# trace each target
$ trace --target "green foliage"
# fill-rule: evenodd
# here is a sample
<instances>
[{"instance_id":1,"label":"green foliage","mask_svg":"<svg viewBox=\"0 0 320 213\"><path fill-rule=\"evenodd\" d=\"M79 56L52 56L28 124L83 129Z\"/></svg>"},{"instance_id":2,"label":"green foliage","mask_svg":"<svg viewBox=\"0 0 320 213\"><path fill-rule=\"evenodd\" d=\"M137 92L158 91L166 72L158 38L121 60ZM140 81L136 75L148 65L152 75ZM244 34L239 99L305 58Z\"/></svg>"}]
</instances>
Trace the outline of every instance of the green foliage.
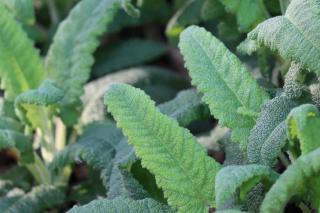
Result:
<instances>
[{"instance_id":1,"label":"green foliage","mask_svg":"<svg viewBox=\"0 0 320 213\"><path fill-rule=\"evenodd\" d=\"M286 204L295 196L303 196L307 189L310 189L315 186L311 184L315 183L312 181L314 177L318 177L320 168L319 162L320 150L319 148L309 153L300 157L284 172L272 187L266 196L262 204L261 209L262 212L283 212Z\"/></svg>"},{"instance_id":2,"label":"green foliage","mask_svg":"<svg viewBox=\"0 0 320 213\"><path fill-rule=\"evenodd\" d=\"M137 201L121 197L120 197L113 200L108 200L104 199L93 201L90 203L86 205L78 207L77 206L72 208L68 213L87 213L85 212L100 213L105 212L106 209L110 212L129 213L165 213L174 212L168 207L158 202L151 199L145 199Z\"/></svg>"},{"instance_id":3,"label":"green foliage","mask_svg":"<svg viewBox=\"0 0 320 213\"><path fill-rule=\"evenodd\" d=\"M170 205L178 208L180 212L207 212L210 205L214 205L213 177L219 168L219 164L207 157L202 147L197 143L192 135L185 129L179 127L177 122L161 114L156 108L154 102L149 99L141 90L125 85L118 84L113 86L107 93L105 97L105 102L108 106L108 109L113 115L117 121L117 125L123 129L124 133L129 139L129 143L134 145L137 156L142 159L142 165L150 170L156 176L157 184L164 190L164 194L168 199ZM133 109L137 110L133 115L132 111ZM163 128L158 128L160 124Z\"/></svg>"},{"instance_id":4,"label":"green foliage","mask_svg":"<svg viewBox=\"0 0 320 213\"><path fill-rule=\"evenodd\" d=\"M106 29L106 27L113 19L120 6L118 0L84 0L79 2L71 12L66 20L60 24L54 37L53 42L46 58L46 65L47 75L50 79L55 80L65 93L64 99L62 101L62 105L69 105L77 101L82 93L82 85L88 80L91 66L93 65L94 61L92 54L98 46L98 37L101 36ZM127 1L122 2L128 7Z\"/></svg>"},{"instance_id":5,"label":"green foliage","mask_svg":"<svg viewBox=\"0 0 320 213\"><path fill-rule=\"evenodd\" d=\"M262 90L254 80L245 66L240 62L238 58L234 55L219 41L202 28L191 26L182 33L179 46L186 62L186 66L189 70L192 79L192 83L197 86L198 90L204 94L203 98L204 102L208 104L211 112L219 121L220 125L228 127L232 129L232 135L234 140L241 143L241 147L246 147L247 140L251 129L255 125L256 114L260 112L261 105L268 99L268 95Z\"/></svg>"},{"instance_id":6,"label":"green foliage","mask_svg":"<svg viewBox=\"0 0 320 213\"><path fill-rule=\"evenodd\" d=\"M271 50L276 51L283 57L300 64L303 67L311 70L319 75L320 71L319 58L320 58L319 45L319 37L317 36L319 27L319 16L320 6L318 1L314 0L292 0L285 13L285 15L271 18L260 24L248 35L249 38L255 40L260 44L264 45L270 48Z\"/></svg>"},{"instance_id":7,"label":"green foliage","mask_svg":"<svg viewBox=\"0 0 320 213\"><path fill-rule=\"evenodd\" d=\"M19 20L28 24L34 24L35 20L35 15L33 3L33 0L1 0L0 3L2 3L6 5L10 10L11 11L17 16Z\"/></svg>"},{"instance_id":8,"label":"green foliage","mask_svg":"<svg viewBox=\"0 0 320 213\"><path fill-rule=\"evenodd\" d=\"M270 169L269 167L260 165L250 164L251 165L235 166L227 166L220 170L216 177L216 200L217 208L222 208L225 204L232 196L237 194L239 201L243 201L248 191L258 183L261 181L264 181L266 185L270 185L277 179L277 174Z\"/></svg>"},{"instance_id":9,"label":"green foliage","mask_svg":"<svg viewBox=\"0 0 320 213\"><path fill-rule=\"evenodd\" d=\"M32 41L28 39L27 35L24 32L13 16L1 2L0 5L0 35L1 33L0 42L0 66L1 88L5 90L5 97L11 101L21 93L27 90L37 88L41 83L44 77L44 70L38 52L33 47Z\"/></svg>"},{"instance_id":10,"label":"green foliage","mask_svg":"<svg viewBox=\"0 0 320 213\"><path fill-rule=\"evenodd\" d=\"M251 163L257 163L272 166L275 162L284 145L286 138L286 126L285 121L288 115L292 108L296 106L295 102L285 96L279 96L269 101L263 106L255 127L251 131L249 139L248 147L247 151L248 155L248 161Z\"/></svg>"},{"instance_id":11,"label":"green foliage","mask_svg":"<svg viewBox=\"0 0 320 213\"><path fill-rule=\"evenodd\" d=\"M267 11L264 4L262 0L250 1L252 0L240 0L242 1L234 0L220 0L220 1L225 7L227 12L229 12L236 15L237 21L239 28L240 31L248 32L249 31L259 23L264 20L267 16Z\"/></svg>"}]
</instances>

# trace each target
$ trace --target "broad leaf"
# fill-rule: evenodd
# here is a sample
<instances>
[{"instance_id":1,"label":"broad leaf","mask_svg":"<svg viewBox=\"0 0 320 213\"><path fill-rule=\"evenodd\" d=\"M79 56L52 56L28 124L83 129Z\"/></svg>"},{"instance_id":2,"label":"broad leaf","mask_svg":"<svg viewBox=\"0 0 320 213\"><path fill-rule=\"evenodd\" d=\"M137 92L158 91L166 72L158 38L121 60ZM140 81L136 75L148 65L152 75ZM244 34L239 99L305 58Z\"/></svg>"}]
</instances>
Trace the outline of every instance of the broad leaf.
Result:
<instances>
[{"instance_id":1,"label":"broad leaf","mask_svg":"<svg viewBox=\"0 0 320 213\"><path fill-rule=\"evenodd\" d=\"M124 84L117 84L112 86L105 96L105 102L109 110L115 118L118 126L122 128L130 143L134 145L137 156L142 159L142 165L152 172L156 176L157 184L164 190L164 194L168 199L170 205L179 209L179 212L207 212L209 206L214 206L214 182L213 178L220 167L220 165L206 155L205 151L188 130L180 127L176 121L160 113L155 106L155 104L143 91Z\"/></svg>"},{"instance_id":2,"label":"broad leaf","mask_svg":"<svg viewBox=\"0 0 320 213\"><path fill-rule=\"evenodd\" d=\"M318 35L318 30L320 27L319 16L320 18L320 2L315 0L292 0L286 11L285 15L271 18L260 24L248 35L248 37L268 47L272 50L278 51L281 56L302 65L302 68L307 68L313 71L319 75L320 73L320 39Z\"/></svg>"},{"instance_id":3,"label":"broad leaf","mask_svg":"<svg viewBox=\"0 0 320 213\"><path fill-rule=\"evenodd\" d=\"M202 28L191 26L182 33L179 46L186 62L186 65L192 78L192 83L197 86L198 90L205 95L203 97L204 102L208 104L212 115L218 119L221 126L229 127L232 131L232 138L237 142L241 142L242 148L246 147L247 140L250 132L255 123L257 113L259 113L261 105L268 99L267 93L262 90L255 81L247 69L245 65L241 64L238 58L233 54L219 41L208 32Z\"/></svg>"},{"instance_id":4,"label":"broad leaf","mask_svg":"<svg viewBox=\"0 0 320 213\"><path fill-rule=\"evenodd\" d=\"M1 88L5 90L5 97L12 101L21 93L29 89L33 89L38 87L44 78L44 70L38 52L34 49L32 41L29 39L15 19L13 15L6 8L1 2L0 4L0 68Z\"/></svg>"},{"instance_id":5,"label":"broad leaf","mask_svg":"<svg viewBox=\"0 0 320 213\"><path fill-rule=\"evenodd\" d=\"M318 178L320 173L320 150L319 148L301 157L291 164L287 169L280 177L272 187L266 195L261 207L261 212L283 212L286 205L293 197L298 196L302 197L306 194L306 189L310 189L315 187L314 182L314 178ZM317 199L320 197L314 197Z\"/></svg>"},{"instance_id":6,"label":"broad leaf","mask_svg":"<svg viewBox=\"0 0 320 213\"><path fill-rule=\"evenodd\" d=\"M25 23L30 24L34 24L35 20L35 15L33 3L33 0L0 0L0 3L4 3L18 18L20 20Z\"/></svg>"}]
</instances>

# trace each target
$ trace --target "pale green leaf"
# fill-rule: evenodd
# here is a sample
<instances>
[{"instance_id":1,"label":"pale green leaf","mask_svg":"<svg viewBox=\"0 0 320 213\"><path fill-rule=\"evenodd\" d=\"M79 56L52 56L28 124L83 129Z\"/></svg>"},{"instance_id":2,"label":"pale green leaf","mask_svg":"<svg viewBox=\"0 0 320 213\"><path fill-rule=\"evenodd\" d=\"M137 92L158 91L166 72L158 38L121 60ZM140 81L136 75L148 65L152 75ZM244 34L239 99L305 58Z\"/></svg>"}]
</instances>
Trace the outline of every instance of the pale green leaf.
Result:
<instances>
[{"instance_id":1,"label":"pale green leaf","mask_svg":"<svg viewBox=\"0 0 320 213\"><path fill-rule=\"evenodd\" d=\"M272 187L266 195L261 207L261 212L268 213L283 212L286 205L293 197L298 196L303 196L308 188L309 189L315 187L313 183L314 178L318 178L320 173L320 150L319 148L299 158L290 165L284 173L280 177Z\"/></svg>"},{"instance_id":2,"label":"pale green leaf","mask_svg":"<svg viewBox=\"0 0 320 213\"><path fill-rule=\"evenodd\" d=\"M223 207L226 202L234 195L236 195L240 201L242 194L246 194L249 190L261 181L267 184L271 184L277 178L277 174L272 171L269 167L255 164L250 165L236 166L228 166L221 169L218 173L216 177L216 184L215 182L216 190L216 200L217 208Z\"/></svg>"},{"instance_id":3,"label":"pale green leaf","mask_svg":"<svg viewBox=\"0 0 320 213\"><path fill-rule=\"evenodd\" d=\"M205 151L188 130L180 127L176 121L160 113L156 107L154 102L142 91L134 88L128 85L121 84L117 84L112 86L105 96L105 102L108 108L116 120L118 126L122 128L130 143L134 145L137 156L142 159L142 165L152 172L155 175L157 183L163 189L165 197L167 197L170 205L179 209L179 212L207 212L209 206L214 206L214 177L220 166L218 163L208 157Z\"/></svg>"},{"instance_id":4,"label":"pale green leaf","mask_svg":"<svg viewBox=\"0 0 320 213\"><path fill-rule=\"evenodd\" d=\"M112 200L103 199L99 200L95 200L83 206L76 206L67 212L70 213L88 213L86 212L95 213L102 213L106 212L129 213L173 213L174 211L172 210L167 206L151 199L145 199L137 201L131 199L120 197Z\"/></svg>"},{"instance_id":5,"label":"pale green leaf","mask_svg":"<svg viewBox=\"0 0 320 213\"><path fill-rule=\"evenodd\" d=\"M232 131L232 136L233 140L240 143L243 149L246 145L249 134L255 123L255 115L260 112L261 105L270 97L260 88L251 75L246 66L219 41L208 32L202 28L191 26L182 33L179 46L186 62L186 65L192 78L192 82L203 95L203 101L208 104L212 115L218 119L221 126L229 127Z\"/></svg>"},{"instance_id":6,"label":"pale green leaf","mask_svg":"<svg viewBox=\"0 0 320 213\"><path fill-rule=\"evenodd\" d=\"M38 53L34 48L31 40L29 39L13 16L1 2L0 4L0 68L1 88L5 90L5 97L12 101L21 93L27 90L37 88L41 83L44 77L44 69Z\"/></svg>"},{"instance_id":7,"label":"pale green leaf","mask_svg":"<svg viewBox=\"0 0 320 213\"><path fill-rule=\"evenodd\" d=\"M251 163L256 163L273 166L277 158L280 153L286 139L286 129L285 120L292 108L296 106L296 103L289 98L285 96L279 96L269 101L263 106L255 127L252 129L250 134L247 152L248 156L248 161Z\"/></svg>"},{"instance_id":8,"label":"pale green leaf","mask_svg":"<svg viewBox=\"0 0 320 213\"><path fill-rule=\"evenodd\" d=\"M34 24L35 20L35 15L33 3L33 0L0 0L0 3L4 3L16 17L23 22L29 24Z\"/></svg>"},{"instance_id":9,"label":"pale green leaf","mask_svg":"<svg viewBox=\"0 0 320 213\"><path fill-rule=\"evenodd\" d=\"M320 19L320 2L316 0L292 0L286 11L285 15L271 18L260 24L248 35L249 38L255 40L260 44L267 46L272 50L278 51L281 56L285 58L300 64L303 68L307 68L320 75L320 40L318 30L320 27L319 17Z\"/></svg>"}]
</instances>

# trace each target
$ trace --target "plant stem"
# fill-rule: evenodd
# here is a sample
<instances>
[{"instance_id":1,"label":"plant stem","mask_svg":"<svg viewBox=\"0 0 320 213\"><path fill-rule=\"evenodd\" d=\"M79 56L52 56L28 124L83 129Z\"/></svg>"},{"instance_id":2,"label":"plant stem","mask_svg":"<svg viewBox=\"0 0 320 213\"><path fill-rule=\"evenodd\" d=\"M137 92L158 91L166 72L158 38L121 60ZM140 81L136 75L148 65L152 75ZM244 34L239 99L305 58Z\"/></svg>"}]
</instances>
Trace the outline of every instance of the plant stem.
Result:
<instances>
[{"instance_id":1,"label":"plant stem","mask_svg":"<svg viewBox=\"0 0 320 213\"><path fill-rule=\"evenodd\" d=\"M50 174L46 166L45 166L43 162L40 158L37 153L34 153L35 162L32 164L27 164L26 166L27 168L31 173L35 179L39 184L43 184L48 185L52 182Z\"/></svg>"}]
</instances>

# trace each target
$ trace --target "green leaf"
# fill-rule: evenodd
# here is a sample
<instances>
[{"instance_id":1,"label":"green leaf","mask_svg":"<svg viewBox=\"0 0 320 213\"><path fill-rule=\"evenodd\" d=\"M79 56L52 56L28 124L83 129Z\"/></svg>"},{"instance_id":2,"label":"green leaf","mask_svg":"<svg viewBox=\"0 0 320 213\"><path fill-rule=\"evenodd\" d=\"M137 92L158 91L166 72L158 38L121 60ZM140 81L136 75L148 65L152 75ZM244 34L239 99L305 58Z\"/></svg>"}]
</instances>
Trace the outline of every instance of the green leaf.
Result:
<instances>
[{"instance_id":1,"label":"green leaf","mask_svg":"<svg viewBox=\"0 0 320 213\"><path fill-rule=\"evenodd\" d=\"M262 0L254 0L256 1L248 0L220 0L220 2L224 5L226 10L231 13L235 14L239 28L240 31L246 32L250 30L256 26L256 25L262 21L267 18L267 11Z\"/></svg>"},{"instance_id":2,"label":"green leaf","mask_svg":"<svg viewBox=\"0 0 320 213\"><path fill-rule=\"evenodd\" d=\"M177 96L173 99L172 100L162 104L158 105L158 108L160 112L171 117L172 118L178 121L179 125L183 126L187 126L189 124L193 121L198 120L209 118L210 114L209 109L201 102L202 95L198 93L193 89L188 89L190 90L186 90L179 92Z\"/></svg>"},{"instance_id":3,"label":"green leaf","mask_svg":"<svg viewBox=\"0 0 320 213\"><path fill-rule=\"evenodd\" d=\"M1 3L5 4L14 15L18 17L19 20L30 25L35 23L35 13L34 11L33 0L0 0L0 4Z\"/></svg>"},{"instance_id":4,"label":"green leaf","mask_svg":"<svg viewBox=\"0 0 320 213\"><path fill-rule=\"evenodd\" d=\"M55 187L51 186L40 185L33 188L32 191L20 197L19 199L11 200L11 202L4 211L10 213L22 212L27 213L38 213L42 212L47 209L50 208L63 204L64 200L64 193L59 189Z\"/></svg>"},{"instance_id":5,"label":"green leaf","mask_svg":"<svg viewBox=\"0 0 320 213\"><path fill-rule=\"evenodd\" d=\"M137 156L142 159L142 165L152 172L156 176L157 184L164 190L164 194L168 199L170 205L178 208L180 212L207 212L209 206L214 206L214 182L213 178L220 167L218 163L208 157L205 151L188 130L180 127L176 121L160 113L155 106L155 103L142 91L125 84L115 84L110 89L104 98L109 110L117 121L117 125L122 128L130 143L134 145Z\"/></svg>"},{"instance_id":6,"label":"green leaf","mask_svg":"<svg viewBox=\"0 0 320 213\"><path fill-rule=\"evenodd\" d=\"M89 212L94 213L102 213L108 210L108 212L127 213L139 213L171 213L175 212L173 211L167 206L151 199L145 199L137 201L126 198L121 197L111 200L104 199L96 200L95 200L86 205L82 206L76 206L71 209L66 213L85 213Z\"/></svg>"},{"instance_id":7,"label":"green leaf","mask_svg":"<svg viewBox=\"0 0 320 213\"><path fill-rule=\"evenodd\" d=\"M319 18L320 16L320 5L319 1L313 0L292 0L284 15L271 18L260 24L248 35L249 38L255 40L260 44L268 47L274 51L278 51L281 56L285 58L300 64L304 68L308 68L319 75L320 73L320 39L318 35L318 30L320 26Z\"/></svg>"},{"instance_id":8,"label":"green leaf","mask_svg":"<svg viewBox=\"0 0 320 213\"><path fill-rule=\"evenodd\" d=\"M229 133L228 133L219 141L218 142L221 148L225 154L225 159L223 163L223 166L236 165L241 165L246 164L247 159L246 158L246 153L242 150L240 148L238 143L234 143L231 139L230 137L231 137Z\"/></svg>"},{"instance_id":9,"label":"green leaf","mask_svg":"<svg viewBox=\"0 0 320 213\"><path fill-rule=\"evenodd\" d=\"M245 212L240 210L234 209L230 209L226 210L220 210L214 212L216 213L245 213Z\"/></svg>"},{"instance_id":10,"label":"green leaf","mask_svg":"<svg viewBox=\"0 0 320 213\"><path fill-rule=\"evenodd\" d=\"M123 170L117 166L114 166L111 173L110 180L110 184L109 182L110 187L107 196L108 199L113 199L120 196L123 197L130 198L136 200L140 200L149 197L148 193L147 193L139 183L128 171Z\"/></svg>"},{"instance_id":11,"label":"green leaf","mask_svg":"<svg viewBox=\"0 0 320 213\"><path fill-rule=\"evenodd\" d=\"M82 88L84 84L89 78L91 66L92 66L94 62L93 53L99 45L98 37L102 35L107 28L107 26L113 19L120 6L119 0L82 0L74 7L67 18L60 24L54 37L53 42L46 58L46 68L48 77L56 81L59 87L65 92L65 96L62 102L63 106L72 104L78 100L83 90Z\"/></svg>"},{"instance_id":12,"label":"green leaf","mask_svg":"<svg viewBox=\"0 0 320 213\"><path fill-rule=\"evenodd\" d=\"M311 104L304 104L297 107L292 110L288 116L287 121L288 128L287 132L290 140L293 142L299 140L301 149L302 155L304 155L314 150L320 146L319 140L320 134L319 130L320 126L320 116L317 107Z\"/></svg>"},{"instance_id":13,"label":"green leaf","mask_svg":"<svg viewBox=\"0 0 320 213\"><path fill-rule=\"evenodd\" d=\"M219 0L205 0L202 7L201 16L202 20L206 21L214 19L219 17L223 15L224 15L224 10L223 6L220 2Z\"/></svg>"},{"instance_id":14,"label":"green leaf","mask_svg":"<svg viewBox=\"0 0 320 213\"><path fill-rule=\"evenodd\" d=\"M296 107L296 103L289 98L285 96L279 96L269 101L263 106L259 117L255 126L252 130L250 134L247 152L248 156L248 161L251 163L262 164L266 165L273 166L278 157L281 152L281 148L285 145L286 135L286 127L285 120L292 108Z\"/></svg>"},{"instance_id":15,"label":"green leaf","mask_svg":"<svg viewBox=\"0 0 320 213\"><path fill-rule=\"evenodd\" d=\"M17 131L17 132L22 131L22 127L21 123L20 123L14 119L9 117L1 116L0 117L0 129L6 129L10 130Z\"/></svg>"},{"instance_id":16,"label":"green leaf","mask_svg":"<svg viewBox=\"0 0 320 213\"><path fill-rule=\"evenodd\" d=\"M37 88L44 78L44 69L38 53L35 49L31 40L27 36L15 19L13 15L5 7L1 2L0 4L0 68L1 88L5 90L5 97L9 100L13 101L16 96L27 90Z\"/></svg>"},{"instance_id":17,"label":"green leaf","mask_svg":"<svg viewBox=\"0 0 320 213\"><path fill-rule=\"evenodd\" d=\"M261 89L250 74L245 65L241 64L238 58L233 54L219 41L208 32L201 27L191 26L182 33L179 46L186 62L186 65L192 78L192 83L197 86L198 90L204 94L203 101L208 104L212 115L218 119L221 126L229 127L232 131L232 136L233 140L240 143L242 148L246 147L247 140L250 132L255 123L255 114L260 112L261 105L269 98L266 92ZM245 111L248 113L240 113L240 111ZM254 116L249 115L254 113Z\"/></svg>"},{"instance_id":18,"label":"green leaf","mask_svg":"<svg viewBox=\"0 0 320 213\"><path fill-rule=\"evenodd\" d=\"M286 95L287 96L291 98L298 98L302 96L305 91L307 91L307 87L304 85L303 84L306 76L305 72L301 69L300 65L295 63L291 63L291 65L288 71L285 76L285 83L283 88Z\"/></svg>"},{"instance_id":19,"label":"green leaf","mask_svg":"<svg viewBox=\"0 0 320 213\"><path fill-rule=\"evenodd\" d=\"M239 200L244 198L241 198L242 194L246 195L249 190L261 181L265 182L266 184L270 184L275 181L278 175L274 172L267 166L251 164L252 165L236 166L228 166L221 169L216 176L216 180L215 184L216 188L216 200L217 208L223 207L226 202L234 195L240 196Z\"/></svg>"},{"instance_id":20,"label":"green leaf","mask_svg":"<svg viewBox=\"0 0 320 213\"><path fill-rule=\"evenodd\" d=\"M280 177L272 187L266 195L261 207L261 212L271 213L276 212L283 212L286 205L293 197L298 196L303 196L307 189L311 189L315 187L314 182L314 178L318 179L320 172L320 150L319 148L305 155L300 157L290 165L284 173ZM316 197L317 199L320 197Z\"/></svg>"},{"instance_id":21,"label":"green leaf","mask_svg":"<svg viewBox=\"0 0 320 213\"><path fill-rule=\"evenodd\" d=\"M64 96L64 94L62 90L56 87L55 82L49 80L45 80L40 86L39 88L33 90L29 90L21 94L16 98L15 103L15 107L18 109L17 112L20 118L24 121L31 124L34 128L47 126L48 118L43 116L46 114L41 112L46 109L43 108L46 107L57 104L61 101Z\"/></svg>"},{"instance_id":22,"label":"green leaf","mask_svg":"<svg viewBox=\"0 0 320 213\"><path fill-rule=\"evenodd\" d=\"M150 40L144 40L135 38L133 39L126 40L109 47L110 48L103 49L103 51L97 58L97 62L93 69L93 76L97 77L122 69L142 64L149 62L165 54L167 50L166 49L165 45L159 42ZM131 50L140 50L132 54Z\"/></svg>"}]
</instances>

